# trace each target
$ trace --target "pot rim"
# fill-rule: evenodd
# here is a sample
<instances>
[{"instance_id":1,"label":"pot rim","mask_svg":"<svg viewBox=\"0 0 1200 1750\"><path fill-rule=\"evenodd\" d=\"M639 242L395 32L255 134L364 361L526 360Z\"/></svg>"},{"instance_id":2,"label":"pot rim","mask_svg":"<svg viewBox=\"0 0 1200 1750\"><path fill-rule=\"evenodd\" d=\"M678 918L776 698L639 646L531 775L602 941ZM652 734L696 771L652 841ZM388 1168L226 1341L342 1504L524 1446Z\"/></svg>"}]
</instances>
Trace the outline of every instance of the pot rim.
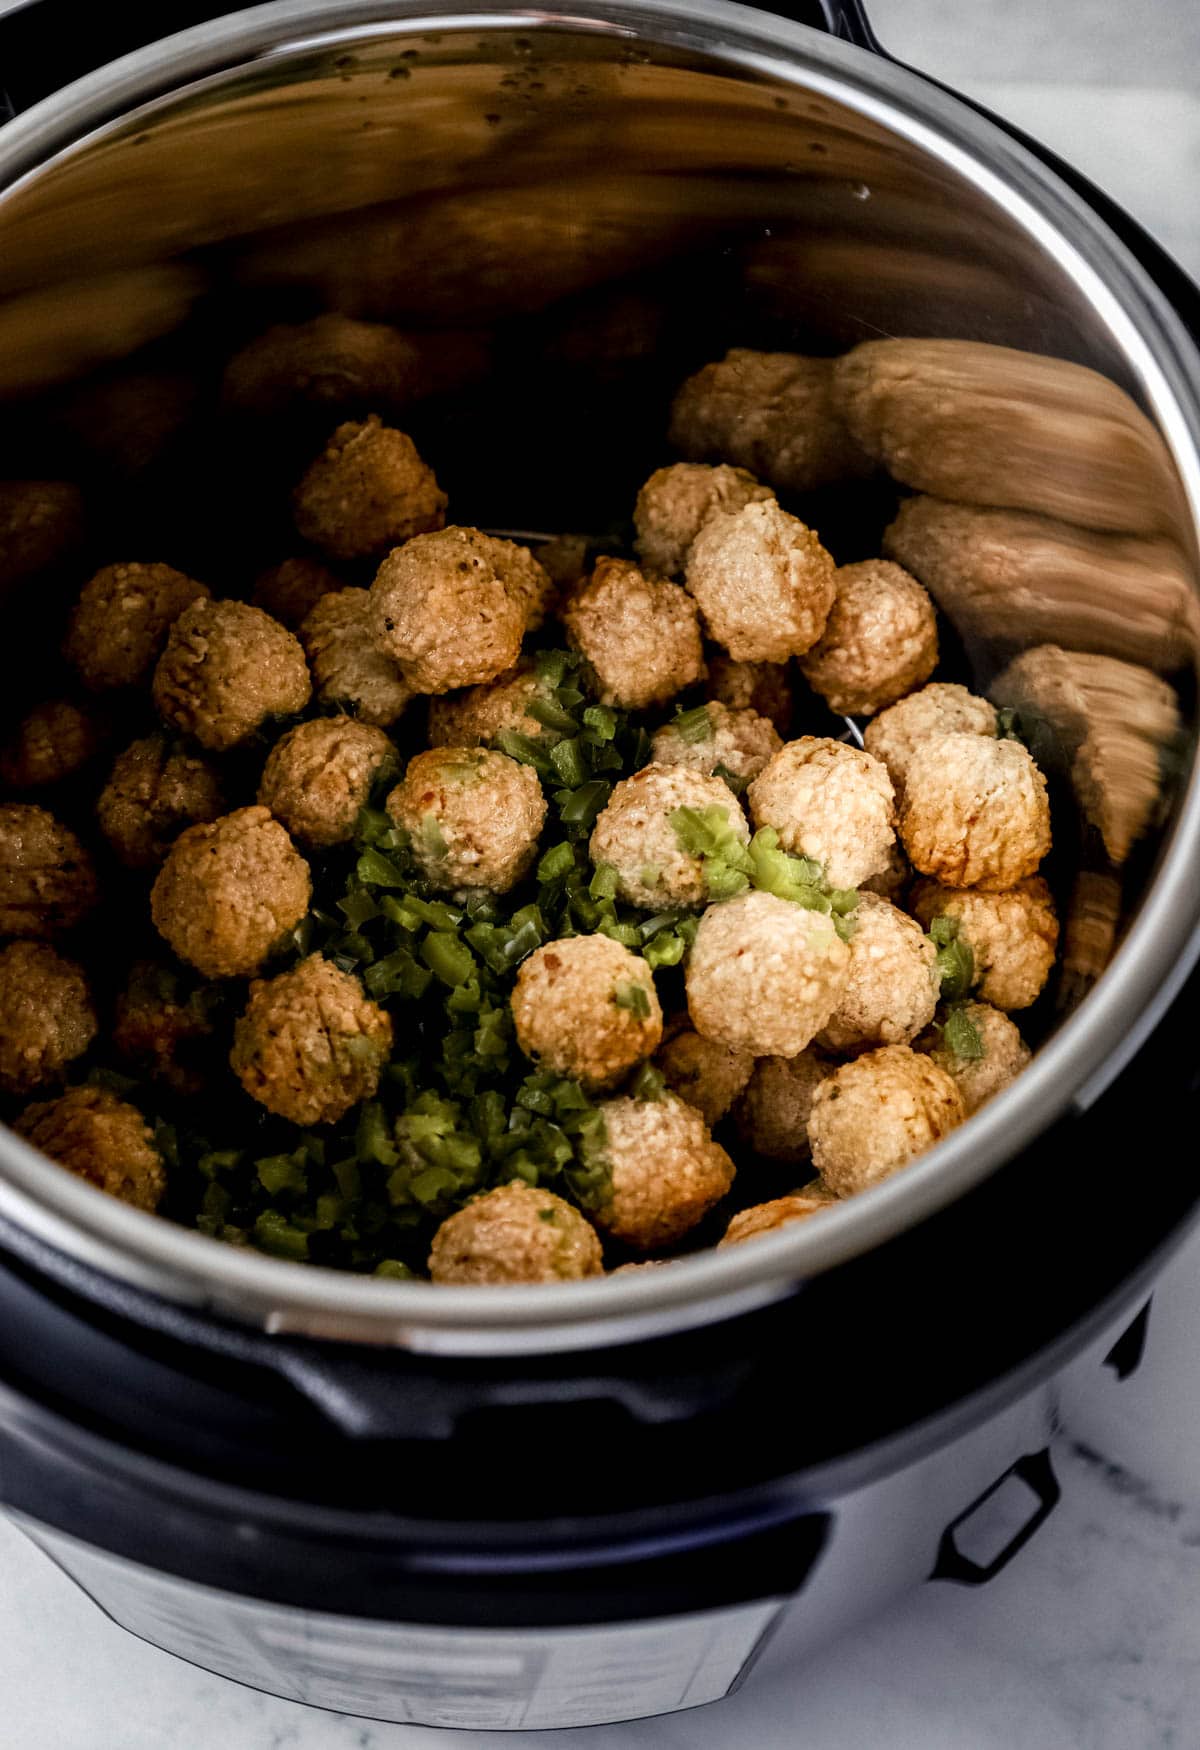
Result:
<instances>
[{"instance_id":1,"label":"pot rim","mask_svg":"<svg viewBox=\"0 0 1200 1750\"><path fill-rule=\"evenodd\" d=\"M727 1250L710 1250L649 1272L556 1285L550 1298L543 1286L455 1288L356 1276L234 1248L119 1203L47 1161L11 1132L0 1130L0 1214L74 1260L172 1300L195 1304L264 1330L454 1354L552 1352L630 1342L731 1317L795 1292L807 1278L849 1262L958 1198L1072 1107L1083 1111L1118 1074L1177 994L1200 953L1200 773L1195 766L1141 909L1103 976L1013 1085L902 1173L809 1221ZM90 145L109 124L147 116L200 81L215 83L252 63L391 33L584 30L691 51L848 106L950 167L1021 226L1084 296L1131 370L1174 458L1196 527L1200 527L1200 352L1150 276L1085 201L1002 128L914 72L816 30L721 0L589 0L559 15L489 1L461 11L452 1L276 0L162 40L110 64L45 100L0 130L0 221L5 196L58 155Z\"/></svg>"}]
</instances>

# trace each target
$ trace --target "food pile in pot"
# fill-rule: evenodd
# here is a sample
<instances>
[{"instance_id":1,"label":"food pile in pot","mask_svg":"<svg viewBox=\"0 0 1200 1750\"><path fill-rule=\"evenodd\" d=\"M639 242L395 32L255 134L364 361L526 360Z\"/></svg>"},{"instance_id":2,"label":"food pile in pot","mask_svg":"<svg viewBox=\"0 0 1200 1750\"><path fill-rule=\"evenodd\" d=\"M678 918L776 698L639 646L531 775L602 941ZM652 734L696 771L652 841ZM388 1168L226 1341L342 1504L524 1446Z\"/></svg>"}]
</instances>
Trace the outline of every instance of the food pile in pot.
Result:
<instances>
[{"instance_id":1,"label":"food pile in pot","mask_svg":"<svg viewBox=\"0 0 1200 1750\"><path fill-rule=\"evenodd\" d=\"M158 555L133 555L80 582L64 646L75 690L36 706L10 739L0 764L0 1081L12 1126L38 1150L112 1195L240 1246L365 1273L456 1283L549 1282L654 1264L813 1218L903 1169L1012 1080L1030 1056L1014 1016L1035 1002L1054 964L1058 924L1041 865L1052 843L1047 783L1008 714L939 672L939 618L923 584L890 557L839 565L788 496L822 481L864 478L872 465L838 412L836 361L737 350L682 383L670 415L671 459L644 481L624 546L562 532L524 540L449 521L446 495L409 436L377 415L338 424L293 489L294 552L257 580L251 600L223 598ZM227 394L250 394L336 342L367 375L389 369L389 330L339 317L267 333L228 367ZM99 990L89 975L106 883L127 900L119 988ZM4 487L7 528L38 539L74 512L49 486Z\"/></svg>"}]
</instances>

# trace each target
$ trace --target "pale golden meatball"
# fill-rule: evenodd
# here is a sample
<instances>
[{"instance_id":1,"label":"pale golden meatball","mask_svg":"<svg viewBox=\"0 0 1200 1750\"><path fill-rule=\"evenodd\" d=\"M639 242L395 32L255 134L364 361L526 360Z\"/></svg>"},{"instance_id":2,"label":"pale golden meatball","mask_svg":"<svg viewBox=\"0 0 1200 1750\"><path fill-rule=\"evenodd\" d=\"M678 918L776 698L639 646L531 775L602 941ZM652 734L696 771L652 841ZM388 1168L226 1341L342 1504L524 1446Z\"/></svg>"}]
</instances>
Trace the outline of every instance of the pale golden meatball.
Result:
<instances>
[{"instance_id":1,"label":"pale golden meatball","mask_svg":"<svg viewBox=\"0 0 1200 1750\"><path fill-rule=\"evenodd\" d=\"M115 1005L112 1035L113 1048L131 1067L163 1083L180 1095L193 1096L202 1091L213 1068L214 1003L212 987L198 986L189 989L181 973L164 964L146 960L135 962Z\"/></svg>"},{"instance_id":2,"label":"pale golden meatball","mask_svg":"<svg viewBox=\"0 0 1200 1750\"><path fill-rule=\"evenodd\" d=\"M971 1115L996 1093L1013 1081L1033 1056L1014 1023L1002 1012L987 1002L969 1001L957 1012L970 1023L970 1029L933 1027L916 1040L914 1049L926 1053L956 1082L967 1116Z\"/></svg>"},{"instance_id":3,"label":"pale golden meatball","mask_svg":"<svg viewBox=\"0 0 1200 1750\"><path fill-rule=\"evenodd\" d=\"M1053 967L1059 927L1052 894L1044 879L1032 876L1006 891L959 890L931 881L918 882L911 897L911 910L927 930L936 916L958 919L960 936L973 952L978 996L1004 1011L1028 1008L1040 994Z\"/></svg>"},{"instance_id":4,"label":"pale golden meatball","mask_svg":"<svg viewBox=\"0 0 1200 1750\"><path fill-rule=\"evenodd\" d=\"M711 700L662 726L652 737L651 756L654 764L682 767L708 775L739 780L743 784L756 777L783 744L772 723L751 710L730 710L719 702Z\"/></svg>"},{"instance_id":5,"label":"pale golden meatball","mask_svg":"<svg viewBox=\"0 0 1200 1750\"><path fill-rule=\"evenodd\" d=\"M807 736L785 745L748 788L748 801L755 826L776 828L782 849L818 861L830 887L850 890L887 867L894 838L894 791L884 766L864 751L829 738Z\"/></svg>"},{"instance_id":6,"label":"pale golden meatball","mask_svg":"<svg viewBox=\"0 0 1200 1750\"><path fill-rule=\"evenodd\" d=\"M505 893L521 879L533 861L547 809L535 772L497 751L476 747L441 747L414 756L401 783L387 796L386 811L409 835L415 860L428 880L443 892L479 889Z\"/></svg>"},{"instance_id":7,"label":"pale golden meatball","mask_svg":"<svg viewBox=\"0 0 1200 1750\"><path fill-rule=\"evenodd\" d=\"M338 705L362 721L385 729L397 721L415 693L394 660L380 649L374 639L370 593L366 589L346 588L323 595L304 621L298 634L310 664L319 703Z\"/></svg>"},{"instance_id":8,"label":"pale golden meatball","mask_svg":"<svg viewBox=\"0 0 1200 1750\"><path fill-rule=\"evenodd\" d=\"M209 824L191 826L173 843L151 892L151 914L156 928L179 957L211 979L255 975L273 951L282 945L307 912L311 895L310 870L284 829L263 806L244 807Z\"/></svg>"},{"instance_id":9,"label":"pale golden meatball","mask_svg":"<svg viewBox=\"0 0 1200 1750\"><path fill-rule=\"evenodd\" d=\"M26 1094L43 1085L62 1081L67 1067L87 1050L97 1030L96 1015L82 969L44 943L18 940L0 950L0 1089L9 1094Z\"/></svg>"},{"instance_id":10,"label":"pale golden meatball","mask_svg":"<svg viewBox=\"0 0 1200 1750\"><path fill-rule=\"evenodd\" d=\"M867 751L887 768L898 797L902 796L907 770L914 752L920 743L933 737L953 733L973 734L995 738L997 731L996 714L993 706L958 684L935 682L904 698L875 717L864 729L864 743Z\"/></svg>"},{"instance_id":11,"label":"pale golden meatball","mask_svg":"<svg viewBox=\"0 0 1200 1750\"><path fill-rule=\"evenodd\" d=\"M727 1115L749 1080L756 1061L749 1054L706 1038L686 1024L666 1039L653 1060L672 1092L697 1110L711 1128Z\"/></svg>"},{"instance_id":12,"label":"pale golden meatball","mask_svg":"<svg viewBox=\"0 0 1200 1750\"><path fill-rule=\"evenodd\" d=\"M413 539L391 553L380 567L370 591L370 624L377 647L397 665L414 692L441 693L491 680L515 664L526 625L526 603L507 584L485 539L473 530L453 526Z\"/></svg>"},{"instance_id":13,"label":"pale golden meatball","mask_svg":"<svg viewBox=\"0 0 1200 1750\"><path fill-rule=\"evenodd\" d=\"M813 1161L828 1188L839 1197L850 1196L882 1181L948 1135L966 1117L962 1099L954 1079L928 1057L904 1045L887 1045L840 1066L815 1092L809 1124Z\"/></svg>"},{"instance_id":14,"label":"pale golden meatball","mask_svg":"<svg viewBox=\"0 0 1200 1750\"><path fill-rule=\"evenodd\" d=\"M752 891L708 908L702 917L686 968L687 1003L693 1026L706 1037L752 1055L795 1057L829 1021L846 983L850 950L837 934L831 916L805 908L766 892Z\"/></svg>"},{"instance_id":15,"label":"pale golden meatball","mask_svg":"<svg viewBox=\"0 0 1200 1750\"><path fill-rule=\"evenodd\" d=\"M809 1196L801 1191L741 1210L732 1218L723 1237L718 1243L719 1247L740 1243L827 1210L835 1200L825 1196Z\"/></svg>"},{"instance_id":16,"label":"pale golden meatball","mask_svg":"<svg viewBox=\"0 0 1200 1750\"><path fill-rule=\"evenodd\" d=\"M551 941L533 952L521 964L510 999L517 1041L522 1051L545 1068L579 1081L588 1090L611 1088L656 1049L662 1036L663 1018L651 970L642 957L602 934Z\"/></svg>"},{"instance_id":17,"label":"pale golden meatball","mask_svg":"<svg viewBox=\"0 0 1200 1750\"><path fill-rule=\"evenodd\" d=\"M20 480L0 482L0 589L6 589L53 566L79 542L83 523L83 498L78 488L69 482Z\"/></svg>"},{"instance_id":18,"label":"pale golden meatball","mask_svg":"<svg viewBox=\"0 0 1200 1750\"><path fill-rule=\"evenodd\" d=\"M740 805L724 781L681 767L650 764L615 785L607 804L597 818L588 849L594 864L609 864L616 872L618 895L629 903L647 911L704 905L708 894L702 857L689 848L674 817L680 808L703 810L715 807L724 811L726 826L740 844L749 843L750 831Z\"/></svg>"},{"instance_id":19,"label":"pale golden meatball","mask_svg":"<svg viewBox=\"0 0 1200 1750\"><path fill-rule=\"evenodd\" d=\"M0 752L0 779L10 790L25 791L48 787L73 777L88 766L103 744L103 727L95 713L69 699L52 699L34 706L17 727Z\"/></svg>"},{"instance_id":20,"label":"pale golden meatball","mask_svg":"<svg viewBox=\"0 0 1200 1750\"><path fill-rule=\"evenodd\" d=\"M690 548L704 522L714 510L737 511L749 503L774 498L772 490L756 481L746 470L725 465L709 466L701 463L683 462L660 468L642 486L635 505L636 551L648 574L679 578L683 575Z\"/></svg>"},{"instance_id":21,"label":"pale golden meatball","mask_svg":"<svg viewBox=\"0 0 1200 1750\"><path fill-rule=\"evenodd\" d=\"M664 703L699 680L704 672L703 652L696 606L679 584L647 575L633 562L607 557L599 559L589 581L572 596L562 616L569 644L581 654L592 673L601 702L634 710Z\"/></svg>"},{"instance_id":22,"label":"pale golden meatball","mask_svg":"<svg viewBox=\"0 0 1200 1750\"><path fill-rule=\"evenodd\" d=\"M187 826L215 820L225 809L220 778L210 762L179 747L162 733L136 740L117 757L108 780L97 801L97 817L100 828L120 861L129 868L147 869L157 867L176 838Z\"/></svg>"},{"instance_id":23,"label":"pale golden meatball","mask_svg":"<svg viewBox=\"0 0 1200 1750\"><path fill-rule=\"evenodd\" d=\"M164 1165L149 1126L136 1108L99 1087L78 1086L56 1098L27 1107L13 1127L32 1145L57 1163L108 1194L148 1212L157 1208L167 1185Z\"/></svg>"},{"instance_id":24,"label":"pale golden meatball","mask_svg":"<svg viewBox=\"0 0 1200 1750\"><path fill-rule=\"evenodd\" d=\"M757 1154L769 1160L794 1164L807 1162L812 1158L808 1127L815 1091L836 1066L811 1046L793 1057L764 1056L757 1059L746 1087L733 1112L741 1139Z\"/></svg>"},{"instance_id":25,"label":"pale golden meatball","mask_svg":"<svg viewBox=\"0 0 1200 1750\"><path fill-rule=\"evenodd\" d=\"M684 455L695 460L718 460L741 465L782 491L804 492L869 472L872 466L844 424L833 400L834 360L793 354L734 348L721 361L710 363L685 381L673 401L669 441Z\"/></svg>"},{"instance_id":26,"label":"pale golden meatball","mask_svg":"<svg viewBox=\"0 0 1200 1750\"><path fill-rule=\"evenodd\" d=\"M692 1229L730 1191L736 1171L728 1155L711 1137L699 1111L671 1094L652 1101L620 1096L600 1103L604 1136L595 1146L595 1157L603 1172L604 1186L594 1215L603 1232L637 1250L648 1251L672 1244Z\"/></svg>"},{"instance_id":27,"label":"pale golden meatball","mask_svg":"<svg viewBox=\"0 0 1200 1750\"><path fill-rule=\"evenodd\" d=\"M835 713L869 716L902 698L927 680L939 660L936 615L931 599L923 587L901 567L886 560L871 560L839 567L836 572L836 596L821 638L798 662L805 679Z\"/></svg>"},{"instance_id":28,"label":"pale golden meatball","mask_svg":"<svg viewBox=\"0 0 1200 1750\"><path fill-rule=\"evenodd\" d=\"M322 454L310 466L294 491L292 502L294 519L299 535L333 559L344 561L381 556L413 536L442 527L447 499L409 436L385 425L374 414L362 422L347 422L337 427Z\"/></svg>"},{"instance_id":29,"label":"pale golden meatball","mask_svg":"<svg viewBox=\"0 0 1200 1750\"><path fill-rule=\"evenodd\" d=\"M393 1043L393 1025L387 1013L365 995L358 980L318 954L276 977L252 983L247 1006L235 1025L230 1065L247 1093L272 1113L300 1126L333 1123L362 1100L373 1097Z\"/></svg>"},{"instance_id":30,"label":"pale golden meatball","mask_svg":"<svg viewBox=\"0 0 1200 1750\"><path fill-rule=\"evenodd\" d=\"M818 1036L818 1044L840 1054L870 1046L909 1042L933 1020L940 983L936 965L936 947L915 920L875 894L863 893L854 912L848 978L830 1021Z\"/></svg>"},{"instance_id":31,"label":"pale golden meatball","mask_svg":"<svg viewBox=\"0 0 1200 1750\"><path fill-rule=\"evenodd\" d=\"M211 599L207 586L162 563L125 563L103 567L87 582L71 615L63 651L87 687L96 690L137 686L148 681L162 652L173 624L190 604Z\"/></svg>"},{"instance_id":32,"label":"pale golden meatball","mask_svg":"<svg viewBox=\"0 0 1200 1750\"><path fill-rule=\"evenodd\" d=\"M73 832L44 809L32 805L12 803L0 805L0 935L49 939L75 928L97 903L97 884L92 860Z\"/></svg>"},{"instance_id":33,"label":"pale golden meatball","mask_svg":"<svg viewBox=\"0 0 1200 1750\"><path fill-rule=\"evenodd\" d=\"M427 1265L434 1284L491 1284L542 1283L579 1279L603 1274L601 1244L592 1226L576 1208L551 1192L515 1180L476 1197L440 1225L433 1239Z\"/></svg>"},{"instance_id":34,"label":"pale golden meatball","mask_svg":"<svg viewBox=\"0 0 1200 1750\"><path fill-rule=\"evenodd\" d=\"M530 704L538 700L549 701L553 689L541 678L534 658L522 657L513 668L478 686L430 698L428 721L428 739L431 747L450 745L489 745L503 732L514 732L535 738L543 732L543 725L528 712Z\"/></svg>"},{"instance_id":35,"label":"pale golden meatball","mask_svg":"<svg viewBox=\"0 0 1200 1750\"><path fill-rule=\"evenodd\" d=\"M421 390L421 363L419 349L404 335L386 324L357 321L334 311L300 323L275 325L250 341L229 361L223 377L222 394L227 406L261 417L314 408L341 411L367 406L394 407L416 398Z\"/></svg>"},{"instance_id":36,"label":"pale golden meatball","mask_svg":"<svg viewBox=\"0 0 1200 1750\"><path fill-rule=\"evenodd\" d=\"M503 581L508 592L521 609L526 631L531 632L539 629L543 623L556 593L556 586L550 574L541 561L528 547L513 541L471 530L474 547L487 558Z\"/></svg>"},{"instance_id":37,"label":"pale golden meatball","mask_svg":"<svg viewBox=\"0 0 1200 1750\"><path fill-rule=\"evenodd\" d=\"M686 569L686 587L700 608L708 635L738 660L783 662L810 649L821 636L836 595L834 562L815 532L772 500L752 503L735 513L716 512L708 518L691 546Z\"/></svg>"},{"instance_id":38,"label":"pale golden meatball","mask_svg":"<svg viewBox=\"0 0 1200 1750\"><path fill-rule=\"evenodd\" d=\"M360 812L367 803L373 786L391 772L398 775L400 763L394 746L382 730L346 716L317 718L301 723L282 736L266 759L257 798L286 828L297 843L320 849L352 839Z\"/></svg>"},{"instance_id":39,"label":"pale golden meatball","mask_svg":"<svg viewBox=\"0 0 1200 1750\"><path fill-rule=\"evenodd\" d=\"M955 734L927 739L918 745L908 765L899 825L904 848L914 868L951 886L1004 890L1034 873L1052 844L1046 781L1024 745L1012 739L994 739L972 734Z\"/></svg>"},{"instance_id":40,"label":"pale golden meatball","mask_svg":"<svg viewBox=\"0 0 1200 1750\"><path fill-rule=\"evenodd\" d=\"M213 751L225 751L248 738L272 717L293 715L307 706L313 690L303 649L296 637L260 609L241 602L200 600L185 610L174 623L155 671L152 690L156 708L167 723Z\"/></svg>"},{"instance_id":41,"label":"pale golden meatball","mask_svg":"<svg viewBox=\"0 0 1200 1750\"><path fill-rule=\"evenodd\" d=\"M723 651L718 651L709 659L707 689L711 697L732 709L749 709L770 720L781 737L787 738L792 723L794 704L788 664L761 662L738 662Z\"/></svg>"},{"instance_id":42,"label":"pale golden meatball","mask_svg":"<svg viewBox=\"0 0 1200 1750\"><path fill-rule=\"evenodd\" d=\"M318 558L302 555L286 559L259 574L253 586L252 603L290 630L297 632L320 600L342 588L342 579Z\"/></svg>"}]
</instances>

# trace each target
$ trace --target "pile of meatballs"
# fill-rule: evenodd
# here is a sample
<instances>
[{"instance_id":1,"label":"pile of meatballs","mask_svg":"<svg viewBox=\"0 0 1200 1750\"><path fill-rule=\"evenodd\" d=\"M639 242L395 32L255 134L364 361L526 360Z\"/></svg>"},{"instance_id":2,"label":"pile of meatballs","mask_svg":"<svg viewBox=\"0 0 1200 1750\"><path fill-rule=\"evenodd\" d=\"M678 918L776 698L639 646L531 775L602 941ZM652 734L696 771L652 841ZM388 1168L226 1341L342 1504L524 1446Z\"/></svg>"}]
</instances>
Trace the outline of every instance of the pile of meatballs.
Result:
<instances>
[{"instance_id":1,"label":"pile of meatballs","mask_svg":"<svg viewBox=\"0 0 1200 1750\"><path fill-rule=\"evenodd\" d=\"M554 744L554 677L538 654L565 646L589 701L644 727L648 759L606 786L586 843L590 874L626 917L690 919L683 967L661 971L620 932L563 933L524 954L506 986L522 1066L571 1081L595 1114L588 1145L600 1190L584 1204L517 1175L468 1198L432 1232L427 1269L434 1283L547 1282L661 1264L705 1238L727 1246L811 1218L908 1166L1014 1078L1031 1055L1011 1015L1033 1005L1053 968L1059 924L1040 866L1052 845L1047 783L988 700L935 675L938 615L918 578L884 558L841 565L786 503L797 491L869 472L829 390L833 361L739 349L699 370L678 389L669 426L675 456L637 494L630 546L596 556L583 535L521 543L446 521L447 498L409 436L377 415L339 424L292 493L296 551L256 580L251 600L226 599L164 562L112 562L82 584L63 649L78 685L28 714L0 756L0 1085L19 1135L68 1170L145 1211L164 1203L170 1167L145 1089L207 1104L231 1078L265 1113L311 1135L374 1099L415 1024L405 995L373 997L354 967L303 945L317 874L338 851L353 856L364 809L382 807L425 891L460 905L485 894L513 910L525 902L557 830L546 776L521 750ZM229 367L230 394L294 367L306 344L343 350L366 383L390 361L382 325L325 318L264 335ZM114 883L146 928L119 990L100 998L88 973L103 884ZM11 527L58 515L44 485L5 489ZM756 846L802 871L812 904L752 874ZM967 988L944 1002L939 943L964 950ZM83 785L88 808L68 826L54 799ZM735 1155L751 1163L757 1202L735 1192ZM138 731L114 750L113 722Z\"/></svg>"}]
</instances>

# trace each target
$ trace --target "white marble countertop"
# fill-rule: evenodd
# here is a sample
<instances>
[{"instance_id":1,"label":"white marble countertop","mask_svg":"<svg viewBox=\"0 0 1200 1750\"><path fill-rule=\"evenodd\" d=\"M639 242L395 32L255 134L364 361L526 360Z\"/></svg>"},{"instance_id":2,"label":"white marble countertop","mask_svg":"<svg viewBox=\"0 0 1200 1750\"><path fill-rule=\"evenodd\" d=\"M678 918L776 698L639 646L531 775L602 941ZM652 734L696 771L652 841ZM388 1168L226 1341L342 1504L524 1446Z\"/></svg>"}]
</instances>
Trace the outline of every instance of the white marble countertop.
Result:
<instances>
[{"instance_id":1,"label":"white marble countertop","mask_svg":"<svg viewBox=\"0 0 1200 1750\"><path fill-rule=\"evenodd\" d=\"M320 1714L215 1679L133 1639L109 1621L11 1527L0 1521L0 1743L35 1750L293 1750L517 1750L586 1744L596 1750L784 1750L874 1750L1190 1750L1200 1743L1200 1360L1185 1343L1142 1382L1135 1416L1103 1456L1082 1447L1066 1424L1055 1450L1064 1499L1044 1529L999 1579L980 1591L928 1586L799 1668L782 1629L741 1694L715 1708L636 1725L595 1729L589 1734L455 1735ZM879 35L892 51L967 91L1049 143L1125 204L1194 272L1200 273L1200 6L1184 0L867 0ZM1155 1304L1200 1309L1199 1239L1175 1262Z\"/></svg>"}]
</instances>

